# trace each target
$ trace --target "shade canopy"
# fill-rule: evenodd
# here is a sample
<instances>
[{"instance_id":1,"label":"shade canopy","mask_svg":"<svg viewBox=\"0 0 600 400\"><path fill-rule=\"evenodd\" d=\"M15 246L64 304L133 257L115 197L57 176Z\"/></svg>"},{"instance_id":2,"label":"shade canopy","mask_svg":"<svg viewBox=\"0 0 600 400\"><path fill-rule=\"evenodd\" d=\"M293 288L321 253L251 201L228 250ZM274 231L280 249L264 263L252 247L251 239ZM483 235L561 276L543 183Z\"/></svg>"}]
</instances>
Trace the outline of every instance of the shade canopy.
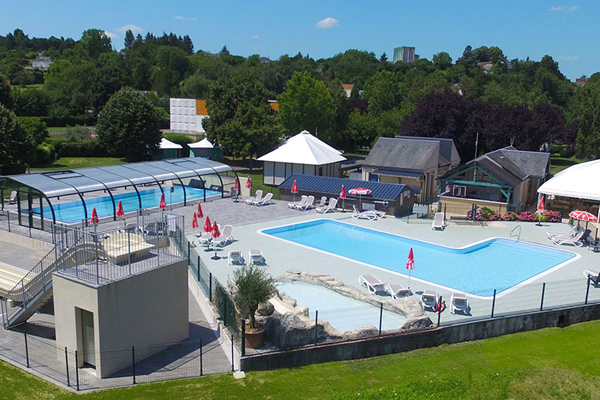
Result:
<instances>
[{"instance_id":1,"label":"shade canopy","mask_svg":"<svg viewBox=\"0 0 600 400\"><path fill-rule=\"evenodd\" d=\"M276 149L268 153L257 159L259 161L314 165L323 165L343 161L347 159L341 155L341 152L315 137L305 130L294 136L286 141Z\"/></svg>"},{"instance_id":2,"label":"shade canopy","mask_svg":"<svg viewBox=\"0 0 600 400\"><path fill-rule=\"evenodd\" d=\"M564 170L559 173L539 187L538 192L543 194L582 199L600 201L600 159L575 165Z\"/></svg>"},{"instance_id":3,"label":"shade canopy","mask_svg":"<svg viewBox=\"0 0 600 400\"><path fill-rule=\"evenodd\" d=\"M214 147L212 143L206 138L205 138L201 140L200 141L188 144L188 147L193 148L212 148Z\"/></svg>"},{"instance_id":4,"label":"shade canopy","mask_svg":"<svg viewBox=\"0 0 600 400\"><path fill-rule=\"evenodd\" d=\"M165 149L181 149L184 148L180 145L170 141L168 139L164 138L162 138L159 145L159 148L164 150Z\"/></svg>"}]
</instances>

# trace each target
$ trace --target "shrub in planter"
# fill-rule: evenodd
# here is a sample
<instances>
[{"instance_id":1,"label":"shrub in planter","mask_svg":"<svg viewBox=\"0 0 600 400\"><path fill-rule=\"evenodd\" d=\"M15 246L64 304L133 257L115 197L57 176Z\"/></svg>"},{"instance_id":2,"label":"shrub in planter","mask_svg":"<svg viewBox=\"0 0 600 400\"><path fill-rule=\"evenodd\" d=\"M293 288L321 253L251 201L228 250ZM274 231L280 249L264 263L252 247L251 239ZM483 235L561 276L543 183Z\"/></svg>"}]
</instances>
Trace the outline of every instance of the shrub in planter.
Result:
<instances>
[{"instance_id":1,"label":"shrub in planter","mask_svg":"<svg viewBox=\"0 0 600 400\"><path fill-rule=\"evenodd\" d=\"M249 328L252 330L258 330L256 323L255 314L260 304L266 302L274 295L276 290L273 278L266 271L266 267L255 265L245 265L240 268L235 270L233 280L237 289L234 294L234 300L240 312L244 318L249 319Z\"/></svg>"}]
</instances>

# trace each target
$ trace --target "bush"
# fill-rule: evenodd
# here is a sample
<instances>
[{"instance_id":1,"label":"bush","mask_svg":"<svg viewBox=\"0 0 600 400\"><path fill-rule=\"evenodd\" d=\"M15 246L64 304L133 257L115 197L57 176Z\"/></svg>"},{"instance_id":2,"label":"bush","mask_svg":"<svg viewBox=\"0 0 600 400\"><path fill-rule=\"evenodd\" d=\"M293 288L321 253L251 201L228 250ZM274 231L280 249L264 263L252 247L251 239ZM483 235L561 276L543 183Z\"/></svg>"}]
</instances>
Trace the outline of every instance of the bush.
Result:
<instances>
[{"instance_id":1,"label":"bush","mask_svg":"<svg viewBox=\"0 0 600 400\"><path fill-rule=\"evenodd\" d=\"M54 145L58 157L108 157L107 150L103 147L99 141L93 139L87 140L74 140L63 138L49 138L44 142Z\"/></svg>"},{"instance_id":2,"label":"bush","mask_svg":"<svg viewBox=\"0 0 600 400\"><path fill-rule=\"evenodd\" d=\"M41 165L53 162L55 158L56 153L55 148L52 144L48 143L43 143L38 145L35 152L33 164L37 166L37 165Z\"/></svg>"},{"instance_id":3,"label":"bush","mask_svg":"<svg viewBox=\"0 0 600 400\"><path fill-rule=\"evenodd\" d=\"M532 213L527 210L517 215L515 212L509 211L501 215L495 214L494 211L486 207L476 209L475 218L476 221L514 221L516 220L526 222L535 222L539 221L546 222L559 222L563 219L558 211L545 210L541 213ZM472 219L472 212L470 209L467 215L467 219Z\"/></svg>"},{"instance_id":4,"label":"bush","mask_svg":"<svg viewBox=\"0 0 600 400\"><path fill-rule=\"evenodd\" d=\"M561 149L560 153L560 157L567 158L573 157L575 153L574 146L570 145L566 145Z\"/></svg>"},{"instance_id":5,"label":"bush","mask_svg":"<svg viewBox=\"0 0 600 400\"><path fill-rule=\"evenodd\" d=\"M189 153L190 149L187 144L194 142L194 138L193 140L190 136L183 134L166 134L165 137L168 140L174 143L178 144L182 146L181 156L184 157L189 157Z\"/></svg>"}]
</instances>

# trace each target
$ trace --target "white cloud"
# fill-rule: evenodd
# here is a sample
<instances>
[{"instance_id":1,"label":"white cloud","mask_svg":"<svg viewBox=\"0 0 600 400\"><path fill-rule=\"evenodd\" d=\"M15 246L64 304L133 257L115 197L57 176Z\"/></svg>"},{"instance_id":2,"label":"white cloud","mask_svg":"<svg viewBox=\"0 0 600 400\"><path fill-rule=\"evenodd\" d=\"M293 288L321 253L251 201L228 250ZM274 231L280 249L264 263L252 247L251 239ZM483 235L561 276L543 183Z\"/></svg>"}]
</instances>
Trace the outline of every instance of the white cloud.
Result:
<instances>
[{"instance_id":1,"label":"white cloud","mask_svg":"<svg viewBox=\"0 0 600 400\"><path fill-rule=\"evenodd\" d=\"M570 62L574 62L579 61L579 57L577 56L560 56L557 58L561 61Z\"/></svg>"},{"instance_id":2,"label":"white cloud","mask_svg":"<svg viewBox=\"0 0 600 400\"><path fill-rule=\"evenodd\" d=\"M576 11L579 9L579 6L575 5L571 5L569 6L551 6L549 10L549 11L553 12L557 12L568 13Z\"/></svg>"},{"instance_id":3,"label":"white cloud","mask_svg":"<svg viewBox=\"0 0 600 400\"><path fill-rule=\"evenodd\" d=\"M108 31L104 31L104 34L111 39L114 39L118 37L119 36L113 33Z\"/></svg>"},{"instance_id":4,"label":"white cloud","mask_svg":"<svg viewBox=\"0 0 600 400\"><path fill-rule=\"evenodd\" d=\"M195 17L189 17L179 16L180 15L176 16L175 15L174 19L179 20L191 21L195 21L198 19Z\"/></svg>"},{"instance_id":5,"label":"white cloud","mask_svg":"<svg viewBox=\"0 0 600 400\"><path fill-rule=\"evenodd\" d=\"M123 34L128 30L131 30L133 34L138 33L145 31L145 29L144 29L132 24L128 24L116 29L119 32Z\"/></svg>"},{"instance_id":6,"label":"white cloud","mask_svg":"<svg viewBox=\"0 0 600 400\"><path fill-rule=\"evenodd\" d=\"M336 19L331 17L327 17L317 22L316 26L319 28L326 29L333 28L339 26L339 21Z\"/></svg>"},{"instance_id":7,"label":"white cloud","mask_svg":"<svg viewBox=\"0 0 600 400\"><path fill-rule=\"evenodd\" d=\"M255 39L255 40L260 38L260 36L259 35L255 35L251 38L254 39Z\"/></svg>"}]
</instances>

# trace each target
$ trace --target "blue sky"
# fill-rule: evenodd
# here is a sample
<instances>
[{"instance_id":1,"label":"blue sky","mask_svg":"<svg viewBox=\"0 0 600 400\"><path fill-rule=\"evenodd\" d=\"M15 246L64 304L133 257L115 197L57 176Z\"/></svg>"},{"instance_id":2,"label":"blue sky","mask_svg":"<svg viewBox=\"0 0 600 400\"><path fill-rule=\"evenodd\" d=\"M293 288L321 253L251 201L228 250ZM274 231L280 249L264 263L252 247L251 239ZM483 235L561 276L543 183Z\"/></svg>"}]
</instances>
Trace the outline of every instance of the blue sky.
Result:
<instances>
[{"instance_id":1,"label":"blue sky","mask_svg":"<svg viewBox=\"0 0 600 400\"><path fill-rule=\"evenodd\" d=\"M225 44L232 54L246 56L257 54L275 59L284 54L294 55L300 52L315 59L332 57L349 49L368 50L379 56L385 52L391 60L395 46L415 46L417 54L430 60L435 53L447 51L455 62L468 44L475 48L483 45L500 47L508 58L540 60L546 54L558 61L561 72L572 80L583 75L589 76L600 70L600 47L594 42L600 35L600 1L580 1L576 3L535 0L491 2L456 0L384 0L378 1L302 0L256 1L226 0L209 1L113 0L98 1L72 0L47 1L31 0L26 2L4 0L0 17L0 34L5 35L18 27L31 37L61 36L79 39L86 28L104 29L112 38L114 48L122 48L125 29L130 29L135 33L160 35L164 32L191 36L196 50L218 52Z\"/></svg>"}]
</instances>

